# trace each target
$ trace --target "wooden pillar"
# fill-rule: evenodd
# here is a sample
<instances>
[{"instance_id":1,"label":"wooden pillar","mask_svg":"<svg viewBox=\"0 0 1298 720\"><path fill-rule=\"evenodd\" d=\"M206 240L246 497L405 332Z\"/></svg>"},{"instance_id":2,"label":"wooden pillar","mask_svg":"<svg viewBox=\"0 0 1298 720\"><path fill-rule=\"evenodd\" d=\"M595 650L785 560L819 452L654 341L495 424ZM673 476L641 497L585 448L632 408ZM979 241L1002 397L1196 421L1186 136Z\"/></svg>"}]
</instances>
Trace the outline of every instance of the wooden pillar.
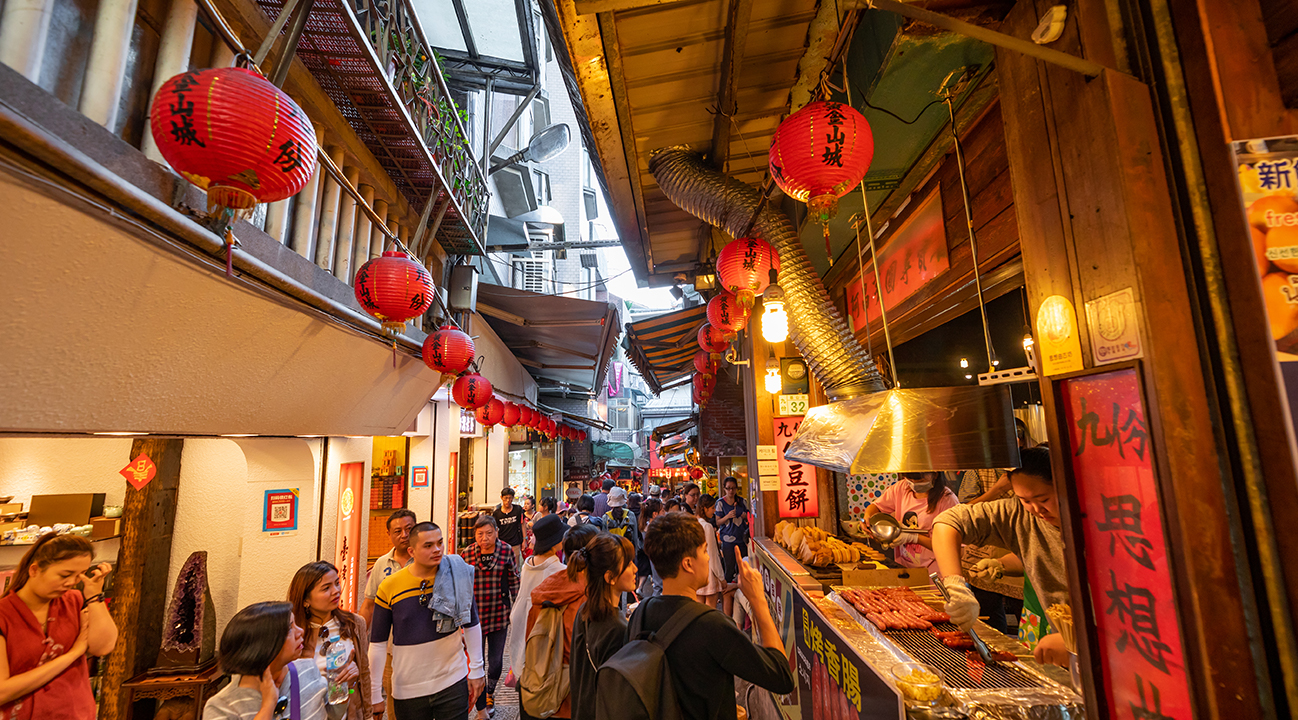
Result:
<instances>
[{"instance_id":1,"label":"wooden pillar","mask_svg":"<svg viewBox=\"0 0 1298 720\"><path fill-rule=\"evenodd\" d=\"M369 259L373 259L379 257L386 248L387 239L382 227L374 223L369 249ZM376 215L384 220L384 225L390 224L390 217L388 213L388 205L387 201L380 199L376 199L373 205Z\"/></svg>"},{"instance_id":2,"label":"wooden pillar","mask_svg":"<svg viewBox=\"0 0 1298 720\"><path fill-rule=\"evenodd\" d=\"M373 232L372 223L369 216L362 208L358 207L356 213L356 225L353 244L353 251L349 275L345 280L350 286L357 270L370 259L370 246ZM362 200L373 209L375 205L374 198L374 187L362 183L358 188Z\"/></svg>"},{"instance_id":3,"label":"wooden pillar","mask_svg":"<svg viewBox=\"0 0 1298 720\"><path fill-rule=\"evenodd\" d=\"M1240 567L1232 536L1238 527L1232 513L1234 502L1223 475L1227 463L1213 424L1220 422L1206 383L1208 359L1201 353L1195 315L1199 304L1188 283L1150 87L1131 76L1110 69L1093 79L1004 50L997 50L997 63L1027 287L1033 320L1044 296L1058 293L1074 302L1086 366L1093 365L1084 303L1129 287L1134 292L1143 343L1140 368L1147 397L1146 415L1158 476L1158 501L1168 541L1167 568L1175 589L1177 616L1159 622L1180 621L1186 673L1197 718L1266 718L1260 668L1249 644L1254 613L1247 567ZM1084 548L1080 522L1093 522L1071 504L1077 490L1067 486L1069 436L1051 405L1058 380L1043 376L1041 383L1060 494L1074 612L1104 613L1086 579L1087 550L1099 554L1108 548ZM1105 2L1083 0L1075 9L1056 49L1118 67ZM1091 717L1117 716L1129 709L1105 707L1103 679L1091 626L1077 624L1088 711ZM1002 31L1021 38L1028 35L1050 3L1024 0L1008 14Z\"/></svg>"},{"instance_id":4,"label":"wooden pillar","mask_svg":"<svg viewBox=\"0 0 1298 720\"><path fill-rule=\"evenodd\" d=\"M127 488L123 517L123 531L110 607L120 634L116 646L107 659L100 715L105 720L126 719L128 712L121 684L153 666L160 650L163 620L169 597L167 583L184 440L141 438L133 442L128 462L144 452L157 466L156 477L141 489Z\"/></svg>"},{"instance_id":5,"label":"wooden pillar","mask_svg":"<svg viewBox=\"0 0 1298 720\"><path fill-rule=\"evenodd\" d=\"M315 166L312 178L303 189L294 198L294 218L292 235L289 239L290 247L304 257L313 259L311 241L315 232L317 199L326 174L318 158L313 158ZM317 126L315 129L318 145L323 145L324 133L323 128Z\"/></svg>"},{"instance_id":6,"label":"wooden pillar","mask_svg":"<svg viewBox=\"0 0 1298 720\"><path fill-rule=\"evenodd\" d=\"M349 194L344 192L341 197L333 272L336 278L349 285L355 270L352 264L353 256L353 245L355 241L356 217L358 210L356 200ZM356 187L359 181L359 169L349 166L343 168L343 174L352 187Z\"/></svg>"},{"instance_id":7,"label":"wooden pillar","mask_svg":"<svg viewBox=\"0 0 1298 720\"><path fill-rule=\"evenodd\" d=\"M317 267L330 271L334 256L335 243L338 233L338 217L342 190L341 185L326 172L322 172L323 190L318 234L314 257ZM344 158L344 149L340 146L331 146L325 150L335 166L341 169Z\"/></svg>"},{"instance_id":8,"label":"wooden pillar","mask_svg":"<svg viewBox=\"0 0 1298 720\"><path fill-rule=\"evenodd\" d=\"M7 0L0 15L0 62L13 68L33 83L38 83L54 7L54 0Z\"/></svg>"},{"instance_id":9,"label":"wooden pillar","mask_svg":"<svg viewBox=\"0 0 1298 720\"><path fill-rule=\"evenodd\" d=\"M172 0L163 27L155 67L151 96L155 95L159 87L172 77L189 69L191 52L197 17L197 6L194 0ZM165 163L150 132L144 132L142 148L145 155L156 162Z\"/></svg>"},{"instance_id":10,"label":"wooden pillar","mask_svg":"<svg viewBox=\"0 0 1298 720\"><path fill-rule=\"evenodd\" d=\"M115 127L129 49L136 16L137 0L104 0L99 5L81 99L79 105L80 112L110 130Z\"/></svg>"}]
</instances>

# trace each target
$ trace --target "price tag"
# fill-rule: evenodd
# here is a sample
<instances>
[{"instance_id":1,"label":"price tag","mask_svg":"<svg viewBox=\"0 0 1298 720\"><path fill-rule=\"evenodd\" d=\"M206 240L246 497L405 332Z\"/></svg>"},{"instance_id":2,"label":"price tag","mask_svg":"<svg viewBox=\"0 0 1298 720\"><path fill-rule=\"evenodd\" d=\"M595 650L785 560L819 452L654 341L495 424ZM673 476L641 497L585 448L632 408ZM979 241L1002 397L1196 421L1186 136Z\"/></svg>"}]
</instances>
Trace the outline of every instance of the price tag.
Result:
<instances>
[{"instance_id":1,"label":"price tag","mask_svg":"<svg viewBox=\"0 0 1298 720\"><path fill-rule=\"evenodd\" d=\"M808 394L780 394L778 397L778 410L777 415L782 416L789 416L804 415L808 409Z\"/></svg>"},{"instance_id":2,"label":"price tag","mask_svg":"<svg viewBox=\"0 0 1298 720\"><path fill-rule=\"evenodd\" d=\"M758 445L756 449L757 460L778 460L777 447L774 445Z\"/></svg>"}]
</instances>

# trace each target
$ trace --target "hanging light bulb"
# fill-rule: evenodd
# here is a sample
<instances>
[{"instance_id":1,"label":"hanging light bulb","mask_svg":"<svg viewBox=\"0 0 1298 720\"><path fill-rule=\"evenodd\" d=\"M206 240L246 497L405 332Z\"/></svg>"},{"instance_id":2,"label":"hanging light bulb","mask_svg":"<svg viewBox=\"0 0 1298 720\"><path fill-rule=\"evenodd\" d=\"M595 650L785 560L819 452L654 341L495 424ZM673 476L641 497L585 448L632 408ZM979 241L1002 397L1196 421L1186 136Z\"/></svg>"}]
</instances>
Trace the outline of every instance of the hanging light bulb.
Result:
<instances>
[{"instance_id":1,"label":"hanging light bulb","mask_svg":"<svg viewBox=\"0 0 1298 720\"><path fill-rule=\"evenodd\" d=\"M785 310L784 293L777 282L777 273L776 269L771 269L770 274L771 281L763 294L763 312L761 324L763 338L770 343L784 342L788 337L788 319Z\"/></svg>"},{"instance_id":2,"label":"hanging light bulb","mask_svg":"<svg viewBox=\"0 0 1298 720\"><path fill-rule=\"evenodd\" d=\"M767 361L765 379L765 388L769 394L778 394L782 388L782 381L780 375L779 361L772 355Z\"/></svg>"},{"instance_id":3,"label":"hanging light bulb","mask_svg":"<svg viewBox=\"0 0 1298 720\"><path fill-rule=\"evenodd\" d=\"M967 358L960 358L960 366L962 369L966 369L970 366Z\"/></svg>"}]
</instances>

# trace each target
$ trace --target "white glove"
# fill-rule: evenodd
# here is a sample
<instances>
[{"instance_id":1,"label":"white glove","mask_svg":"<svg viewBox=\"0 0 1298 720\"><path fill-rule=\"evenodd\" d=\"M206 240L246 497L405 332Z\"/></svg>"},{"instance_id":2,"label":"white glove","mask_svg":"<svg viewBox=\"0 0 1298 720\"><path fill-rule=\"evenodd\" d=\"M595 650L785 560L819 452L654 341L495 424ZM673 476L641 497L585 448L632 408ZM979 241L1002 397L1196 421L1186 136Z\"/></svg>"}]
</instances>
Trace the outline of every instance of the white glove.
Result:
<instances>
[{"instance_id":1,"label":"white glove","mask_svg":"<svg viewBox=\"0 0 1298 720\"><path fill-rule=\"evenodd\" d=\"M890 542L882 545L884 549L888 549L909 544L914 544L919 542L919 534L911 532L903 532Z\"/></svg>"},{"instance_id":2,"label":"white glove","mask_svg":"<svg viewBox=\"0 0 1298 720\"><path fill-rule=\"evenodd\" d=\"M946 576L942 581L950 598L945 605L945 612L951 617L951 622L966 631L973 627L979 612L979 603L973 594L964 578L959 576Z\"/></svg>"},{"instance_id":3,"label":"white glove","mask_svg":"<svg viewBox=\"0 0 1298 720\"><path fill-rule=\"evenodd\" d=\"M979 560L970 570L972 577L994 580L1001 579L1004 575L1004 565L999 559L993 558Z\"/></svg>"}]
</instances>

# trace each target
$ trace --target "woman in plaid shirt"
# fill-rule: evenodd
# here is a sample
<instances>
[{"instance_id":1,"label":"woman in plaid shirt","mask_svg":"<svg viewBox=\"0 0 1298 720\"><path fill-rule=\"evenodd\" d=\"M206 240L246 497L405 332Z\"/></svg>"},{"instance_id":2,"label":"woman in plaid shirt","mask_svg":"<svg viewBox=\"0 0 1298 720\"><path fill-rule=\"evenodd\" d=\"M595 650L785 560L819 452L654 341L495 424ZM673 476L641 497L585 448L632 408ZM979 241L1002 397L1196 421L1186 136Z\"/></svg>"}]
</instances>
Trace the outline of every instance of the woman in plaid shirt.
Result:
<instances>
[{"instance_id":1,"label":"woman in plaid shirt","mask_svg":"<svg viewBox=\"0 0 1298 720\"><path fill-rule=\"evenodd\" d=\"M519 589L520 580L512 549L509 545L499 540L496 522L490 515L482 515L476 520L474 529L475 543L465 548L461 554L464 560L476 568L474 583L475 598L486 647L488 668L486 692L479 696L476 704L479 720L486 720L486 708L493 705L493 694L501 673L511 607Z\"/></svg>"}]
</instances>

